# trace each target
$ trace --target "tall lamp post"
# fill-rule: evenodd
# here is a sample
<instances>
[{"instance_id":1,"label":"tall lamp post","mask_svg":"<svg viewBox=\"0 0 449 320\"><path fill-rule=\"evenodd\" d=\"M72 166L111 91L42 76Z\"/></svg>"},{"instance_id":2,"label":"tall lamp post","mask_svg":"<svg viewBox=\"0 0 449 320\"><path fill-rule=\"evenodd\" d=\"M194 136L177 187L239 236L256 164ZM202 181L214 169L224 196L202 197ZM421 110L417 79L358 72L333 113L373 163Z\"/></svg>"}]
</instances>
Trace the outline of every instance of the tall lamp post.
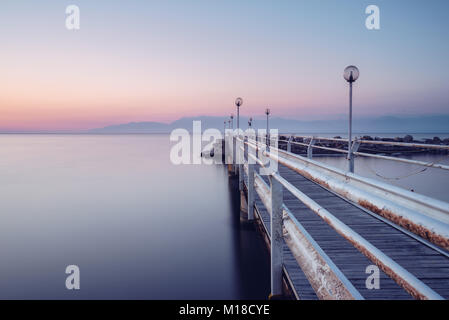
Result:
<instances>
[{"instance_id":1,"label":"tall lamp post","mask_svg":"<svg viewBox=\"0 0 449 320\"><path fill-rule=\"evenodd\" d=\"M270 144L269 135L269 122L270 108L266 108L265 113L267 117L267 122L266 129L267 127L266 131L267 129L266 138L266 142L267 148Z\"/></svg>"},{"instance_id":2,"label":"tall lamp post","mask_svg":"<svg viewBox=\"0 0 449 320\"><path fill-rule=\"evenodd\" d=\"M233 120L234 118L234 114L231 114L230 117L232 125L232 127L230 128L234 129L234 124Z\"/></svg>"},{"instance_id":3,"label":"tall lamp post","mask_svg":"<svg viewBox=\"0 0 449 320\"><path fill-rule=\"evenodd\" d=\"M352 153L352 90L353 84L359 77L359 71L357 67L352 65L345 68L344 73L344 78L349 84L349 118L348 141L348 154L349 166L349 170L352 174L354 171L354 161Z\"/></svg>"},{"instance_id":4,"label":"tall lamp post","mask_svg":"<svg viewBox=\"0 0 449 320\"><path fill-rule=\"evenodd\" d=\"M241 129L240 128L239 123L239 109L240 107L243 103L243 99L239 97L237 99L236 97L235 104L237 108L237 130Z\"/></svg>"},{"instance_id":5,"label":"tall lamp post","mask_svg":"<svg viewBox=\"0 0 449 320\"><path fill-rule=\"evenodd\" d=\"M248 121L248 128L251 128L252 126L252 120L253 120L251 116Z\"/></svg>"}]
</instances>

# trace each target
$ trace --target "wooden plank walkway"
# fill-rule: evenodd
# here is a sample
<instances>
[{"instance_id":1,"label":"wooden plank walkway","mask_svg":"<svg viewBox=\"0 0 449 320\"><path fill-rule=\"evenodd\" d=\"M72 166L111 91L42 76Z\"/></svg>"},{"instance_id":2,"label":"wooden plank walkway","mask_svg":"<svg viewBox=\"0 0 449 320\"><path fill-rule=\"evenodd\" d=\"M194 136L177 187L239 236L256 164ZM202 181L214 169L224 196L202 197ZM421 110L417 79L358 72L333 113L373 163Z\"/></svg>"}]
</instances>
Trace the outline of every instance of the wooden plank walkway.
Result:
<instances>
[{"instance_id":1,"label":"wooden plank walkway","mask_svg":"<svg viewBox=\"0 0 449 320\"><path fill-rule=\"evenodd\" d=\"M328 210L336 217L379 249L443 297L449 300L449 258L390 225L368 214L362 209L332 193L316 183L309 180L288 168L280 166L280 174L304 193L319 204ZM289 208L294 210L300 222L308 226L313 237L319 242L315 235L322 238L323 235L316 231L317 223L312 221L307 211L323 222L320 218L309 210L289 192L284 191L284 201ZM387 288L393 292L395 289L386 278L381 278L381 290L370 290L359 288L353 283L363 296L368 298ZM350 263L351 267L347 269L346 263L341 263L344 269L350 271L347 276L351 281L355 274L360 274L366 279L365 269L367 265L359 265ZM329 255L342 249L333 245L327 250L323 250ZM395 292L395 296L402 299L402 294ZM348 259L340 254L337 258L344 260ZM334 262L338 260L331 257ZM354 261L351 254L351 261Z\"/></svg>"},{"instance_id":2,"label":"wooden plank walkway","mask_svg":"<svg viewBox=\"0 0 449 320\"><path fill-rule=\"evenodd\" d=\"M292 170L280 164L279 174L304 193L387 255L446 299L449 299L449 258L381 220L370 215L362 209L338 196ZM341 236L324 221L289 192L284 189L284 203L308 232L365 299L402 299L413 299L410 295L392 279L381 271L380 276L380 289L367 289L365 282L368 276L365 271L368 266L374 264L348 241ZM292 283L302 299L316 299L314 292L289 249L285 244L284 246L284 256L287 270L291 275ZM267 230L269 230L269 215L256 192L256 207ZM265 175L264 180L269 183L268 179Z\"/></svg>"}]
</instances>

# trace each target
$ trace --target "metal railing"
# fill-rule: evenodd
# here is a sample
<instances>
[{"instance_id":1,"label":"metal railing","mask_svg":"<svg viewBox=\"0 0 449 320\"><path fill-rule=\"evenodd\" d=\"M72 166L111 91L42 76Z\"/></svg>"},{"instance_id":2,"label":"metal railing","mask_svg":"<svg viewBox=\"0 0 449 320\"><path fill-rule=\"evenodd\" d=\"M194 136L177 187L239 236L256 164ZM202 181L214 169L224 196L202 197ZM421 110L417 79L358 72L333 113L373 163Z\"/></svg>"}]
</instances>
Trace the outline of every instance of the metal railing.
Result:
<instances>
[{"instance_id":1,"label":"metal railing","mask_svg":"<svg viewBox=\"0 0 449 320\"><path fill-rule=\"evenodd\" d=\"M424 299L442 299L441 296L330 213L279 175L279 172L273 172L269 175L270 187L255 171L255 165L264 166L263 162L259 159L261 155L279 163L322 185L343 197L379 214L388 213L386 218L391 219L400 225L411 227L412 231L447 249L449 245L449 204L406 191L371 179L365 178L322 164L310 159L265 144L257 139L248 138L244 139L233 137L232 144L237 144L238 156L233 158L234 164L238 161L245 164L239 166L238 172L243 185L243 170L247 174L248 210L248 219L254 218L255 192L259 195L270 216L271 228L271 288L273 296L281 293L282 285L282 249L284 240L295 255L303 258L297 260L312 286L320 298L346 299L364 299L361 295L307 232L286 206L282 202L282 187L289 191L338 233L349 241L362 253L376 264L387 274L415 298ZM283 236L283 229L287 232L287 236Z\"/></svg>"},{"instance_id":2,"label":"metal railing","mask_svg":"<svg viewBox=\"0 0 449 320\"><path fill-rule=\"evenodd\" d=\"M409 143L389 141L368 140L358 139L356 138L352 143L352 148L351 153L356 156L373 158L417 165L421 166L446 170L449 170L449 165L446 165L433 162L426 162L422 161L389 156L384 155L361 152L358 151L363 144L374 145L381 145L396 146L422 149L445 150L449 150L449 145L424 144L418 143ZM348 149L341 149L330 147L317 145L316 143L323 141L340 142L349 144L347 139L337 138L316 137L291 135L288 140L282 140L280 139L277 141L287 143L287 150L290 151L292 144L307 147L307 152L308 158L313 159L313 149L318 149L330 151L338 153L349 154ZM351 157L349 167L353 169L348 171L353 172L354 164L354 157ZM295 141L292 139L297 138L303 139L303 141L308 141L308 143Z\"/></svg>"},{"instance_id":3,"label":"metal railing","mask_svg":"<svg viewBox=\"0 0 449 320\"><path fill-rule=\"evenodd\" d=\"M254 211L254 195L256 191L270 216L271 286L271 295L280 295L282 290L283 239L295 256L302 258L297 259L298 263L316 292L318 297L322 299L355 299L360 300L364 298L341 271L320 247L312 237L286 206L282 203L282 190L283 182L278 175L270 175L270 186L265 182L261 176L254 171L255 165L249 162L243 167L248 177L247 185L248 195L248 219L255 218L249 213ZM248 157L252 158L258 165L263 166L263 163L254 155L248 152ZM289 236L283 237L283 227L287 232Z\"/></svg>"}]
</instances>

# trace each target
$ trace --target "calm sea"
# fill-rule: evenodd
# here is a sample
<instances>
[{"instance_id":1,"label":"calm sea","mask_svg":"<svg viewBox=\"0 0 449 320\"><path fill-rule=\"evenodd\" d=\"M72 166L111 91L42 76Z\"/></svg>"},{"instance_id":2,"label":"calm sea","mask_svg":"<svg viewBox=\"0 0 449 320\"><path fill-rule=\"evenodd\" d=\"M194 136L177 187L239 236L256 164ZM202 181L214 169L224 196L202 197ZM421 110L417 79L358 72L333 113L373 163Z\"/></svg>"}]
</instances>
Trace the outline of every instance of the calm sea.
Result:
<instances>
[{"instance_id":1,"label":"calm sea","mask_svg":"<svg viewBox=\"0 0 449 320\"><path fill-rule=\"evenodd\" d=\"M269 293L269 256L261 238L252 225L240 221L235 182L229 180L224 166L190 165L175 166L170 163L169 155L171 146L167 135L0 135L0 250L2 258L0 265L0 298L118 299L265 299ZM418 166L373 159L357 158L356 172L449 202L449 172L430 168L423 172ZM81 272L81 288L78 292L65 289L65 267L73 264L78 265ZM347 161L343 158L321 157L315 159L346 169ZM415 159L449 164L449 156L414 156Z\"/></svg>"},{"instance_id":2,"label":"calm sea","mask_svg":"<svg viewBox=\"0 0 449 320\"><path fill-rule=\"evenodd\" d=\"M355 160L355 173L367 177L376 179L399 187L435 198L449 203L449 171L435 168L426 168L422 166L412 164L368 158L363 158L357 157ZM403 158L412 159L432 163L437 163L449 165L449 155L415 155L413 156L400 156ZM343 157L316 157L315 160L321 161L342 169L347 170L348 166L348 161Z\"/></svg>"},{"instance_id":3,"label":"calm sea","mask_svg":"<svg viewBox=\"0 0 449 320\"><path fill-rule=\"evenodd\" d=\"M0 288L0 298L117 299L266 299L269 293L269 256L261 238L252 226L240 222L238 200L234 197L235 185L229 185L226 169L221 166L190 165L174 166L169 160L170 144L166 135L0 135ZM73 264L80 267L80 291L70 291L65 288L65 267Z\"/></svg>"}]
</instances>

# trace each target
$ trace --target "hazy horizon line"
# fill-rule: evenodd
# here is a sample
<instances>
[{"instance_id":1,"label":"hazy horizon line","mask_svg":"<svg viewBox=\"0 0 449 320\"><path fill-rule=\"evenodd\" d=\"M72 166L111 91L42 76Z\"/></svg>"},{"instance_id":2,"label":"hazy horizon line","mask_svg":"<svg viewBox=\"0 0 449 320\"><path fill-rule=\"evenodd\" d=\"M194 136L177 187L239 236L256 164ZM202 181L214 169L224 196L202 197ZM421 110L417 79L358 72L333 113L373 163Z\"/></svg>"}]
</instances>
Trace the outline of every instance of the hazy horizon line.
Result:
<instances>
[{"instance_id":1,"label":"hazy horizon line","mask_svg":"<svg viewBox=\"0 0 449 320\"><path fill-rule=\"evenodd\" d=\"M169 122L147 121L136 121L117 123L99 127L94 127L86 129L29 129L25 128L17 129L4 129L0 128L0 134L100 134L127 133L131 134L136 133L158 133L162 134L170 132L177 125L181 128L191 129L188 122L197 120L204 120L204 125L203 129L210 128L216 128L222 131L224 127L221 119L229 119L225 117L215 116L200 115L198 116L191 116L181 117ZM434 133L445 134L449 133L449 128L444 126L449 120L449 114L404 115L392 114L378 116L364 116L354 117L354 133L399 134L427 134ZM341 117L337 119L323 119L317 120L313 119L297 119L280 117L271 117L270 120L274 122L274 126L284 133L313 133L340 134L345 132L344 125L345 117ZM357 126L357 121L379 121L377 125L361 128ZM248 116L241 116L242 122L242 128L246 128ZM434 118L439 118L438 124L435 130L431 129ZM256 122L265 121L265 117L253 118ZM304 125L303 129L296 129L296 125ZM316 124L320 126L327 125L322 128L309 126ZM396 118L398 122L398 127L394 128ZM379 122L385 119L389 119L389 122ZM141 124L143 126L132 126Z\"/></svg>"}]
</instances>

